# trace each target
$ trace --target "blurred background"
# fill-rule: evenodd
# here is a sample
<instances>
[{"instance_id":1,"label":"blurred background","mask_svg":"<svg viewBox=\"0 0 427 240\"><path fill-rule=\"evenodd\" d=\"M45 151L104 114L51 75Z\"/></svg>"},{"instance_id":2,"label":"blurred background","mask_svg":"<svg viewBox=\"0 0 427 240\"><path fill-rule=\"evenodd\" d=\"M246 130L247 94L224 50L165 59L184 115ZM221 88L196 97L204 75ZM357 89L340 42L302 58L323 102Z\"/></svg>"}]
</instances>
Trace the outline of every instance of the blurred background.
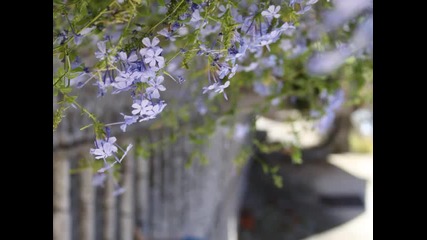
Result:
<instances>
[{"instance_id":1,"label":"blurred background","mask_svg":"<svg viewBox=\"0 0 427 240\"><path fill-rule=\"evenodd\" d=\"M121 164L117 164L109 176L96 173L103 165L102 160L95 160L88 150L94 147L95 136L90 119L72 104L64 104L63 94L53 94L53 116L64 114L53 133L53 239L58 240L341 240L373 240L373 6L370 0L302 1L236 1L241 11L258 11L258 5L264 7L268 4L282 4L283 20L301 18L295 30L290 32L267 50L263 47L256 49L240 61L238 70L227 90L228 102L220 95L201 94L210 73L207 60L198 56L186 63L192 68L183 69L184 54L176 54L181 46L186 46L186 38L182 37L171 43L160 37L165 59L175 59L164 69L187 80L180 84L165 75L164 85L168 90L161 97L168 105L155 121L144 122L130 126L125 133L118 128L111 128L111 136L117 137L120 147L132 143L133 147ZM69 63L73 76L63 80L70 83L69 96L78 96L76 101L105 124L123 121L121 113L129 114L133 99L126 93L98 97L100 80L93 71L98 61L94 54L98 42L106 39L113 43L117 42L134 8L127 0L116 4L101 0L97 1L54 1L54 47L53 70L54 80L63 78L65 51L69 53ZM135 22L144 23L130 27L126 37L130 48L141 43L145 30L159 22L167 10L164 2L139 1ZM100 16L86 36L77 36L71 26L82 28L87 22L73 18L83 9L88 15ZM219 36L220 26L214 26L214 21L201 34L199 41L209 43ZM194 29L189 25L179 30L190 37ZM183 11L195 11L191 1L184 1L190 6ZM75 45L69 36L81 37ZM90 126L82 131L82 126Z\"/></svg>"},{"instance_id":2,"label":"blurred background","mask_svg":"<svg viewBox=\"0 0 427 240\"><path fill-rule=\"evenodd\" d=\"M240 214L239 239L308 239L331 240L350 239L354 240L373 239L373 174L372 111L368 108L362 108L345 115L340 116L335 125L342 127L334 135L329 143L322 142L322 135L314 131L310 131L312 123L301 121L294 122L295 127L299 130L300 141L304 147L303 152L304 163L296 166L282 151L267 153L258 152L254 158L259 158L266 162L280 167L278 174L282 179L284 187L278 188L274 186L272 178L262 171L262 167L256 159L251 162ZM270 118L260 117L256 124L260 138L270 143L295 140L285 138L293 131L291 125Z\"/></svg>"},{"instance_id":3,"label":"blurred background","mask_svg":"<svg viewBox=\"0 0 427 240\"><path fill-rule=\"evenodd\" d=\"M171 147L158 147L148 154L143 151L143 147L136 147L114 174L116 179L107 178L101 186L95 181L101 181L95 172L98 166L88 154L89 144L79 144L62 147L58 146L54 151L54 226L60 233L60 239L165 239L225 239L229 240L262 239L300 240L305 239L349 239L360 240L373 239L373 125L372 108L362 108L352 111L342 111L334 121L333 130L325 136L313 127L314 123L306 120L287 121L288 116L295 116L297 112L279 111L272 115L254 117L256 129L253 137L262 144L251 144L247 137L238 140L230 137L230 127L219 126L201 150L211 160L207 163L196 159L189 165L193 146L182 137ZM297 164L293 161L289 150L279 143L299 141L302 147L301 153L302 163ZM148 131L138 128L138 134L153 141L161 141L160 136L170 135L171 131L161 128ZM249 154L239 155L248 146L252 146ZM298 131L298 139L294 136L293 131ZM147 146L139 139L140 146ZM243 158L248 161L235 160Z\"/></svg>"}]
</instances>

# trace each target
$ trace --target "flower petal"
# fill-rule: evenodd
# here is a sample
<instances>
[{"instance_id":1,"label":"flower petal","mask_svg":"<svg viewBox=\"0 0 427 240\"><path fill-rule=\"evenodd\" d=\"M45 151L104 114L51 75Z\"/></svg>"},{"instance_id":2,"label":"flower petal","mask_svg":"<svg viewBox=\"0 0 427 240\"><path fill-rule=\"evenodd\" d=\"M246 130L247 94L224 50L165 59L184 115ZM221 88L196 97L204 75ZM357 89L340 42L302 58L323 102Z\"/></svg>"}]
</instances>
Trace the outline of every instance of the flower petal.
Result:
<instances>
[{"instance_id":1,"label":"flower petal","mask_svg":"<svg viewBox=\"0 0 427 240\"><path fill-rule=\"evenodd\" d=\"M150 57L156 56L155 55L155 54L153 50L149 49L146 53L147 56Z\"/></svg>"},{"instance_id":2,"label":"flower petal","mask_svg":"<svg viewBox=\"0 0 427 240\"><path fill-rule=\"evenodd\" d=\"M157 56L161 54L163 50L164 49L158 48L155 52L155 56Z\"/></svg>"},{"instance_id":3,"label":"flower petal","mask_svg":"<svg viewBox=\"0 0 427 240\"><path fill-rule=\"evenodd\" d=\"M146 37L146 38L143 39L142 42L145 46L150 47L151 46L150 39Z\"/></svg>"},{"instance_id":4,"label":"flower petal","mask_svg":"<svg viewBox=\"0 0 427 240\"><path fill-rule=\"evenodd\" d=\"M156 79L157 84L160 84L164 81L164 77L162 76L158 76Z\"/></svg>"},{"instance_id":5,"label":"flower petal","mask_svg":"<svg viewBox=\"0 0 427 240\"><path fill-rule=\"evenodd\" d=\"M134 62L138 60L138 57L136 53L134 52L132 52L129 57L128 60L130 62Z\"/></svg>"}]
</instances>

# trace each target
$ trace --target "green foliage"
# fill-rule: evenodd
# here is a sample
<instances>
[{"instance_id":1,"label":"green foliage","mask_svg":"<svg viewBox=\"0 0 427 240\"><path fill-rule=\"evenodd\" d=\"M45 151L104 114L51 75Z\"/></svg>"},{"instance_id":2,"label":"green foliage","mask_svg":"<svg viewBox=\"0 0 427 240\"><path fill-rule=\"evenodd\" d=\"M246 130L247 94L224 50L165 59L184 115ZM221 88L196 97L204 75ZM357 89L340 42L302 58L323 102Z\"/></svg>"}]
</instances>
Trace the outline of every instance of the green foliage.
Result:
<instances>
[{"instance_id":1,"label":"green foliage","mask_svg":"<svg viewBox=\"0 0 427 240\"><path fill-rule=\"evenodd\" d=\"M279 188L282 188L283 186L283 179L279 172L280 168L279 166L274 166L274 167L267 164L265 160L257 158L256 159L259 164L260 162L263 171L265 175L270 175L272 179L275 186Z\"/></svg>"},{"instance_id":2,"label":"green foliage","mask_svg":"<svg viewBox=\"0 0 427 240\"><path fill-rule=\"evenodd\" d=\"M65 116L65 112L68 108L69 107L65 107L64 104L60 104L59 108L55 111L53 119L53 131L55 131L62 120Z\"/></svg>"},{"instance_id":3,"label":"green foliage","mask_svg":"<svg viewBox=\"0 0 427 240\"><path fill-rule=\"evenodd\" d=\"M293 145L294 146L291 146L290 150L291 154L291 158L293 162L293 163L298 164L302 164L302 155L301 148Z\"/></svg>"},{"instance_id":4,"label":"green foliage","mask_svg":"<svg viewBox=\"0 0 427 240\"><path fill-rule=\"evenodd\" d=\"M177 19L179 19L179 16L184 14L187 10L188 7L184 0L171 0L169 4L167 4L168 10L166 16L168 17L166 17L169 24L173 23Z\"/></svg>"},{"instance_id":5,"label":"green foliage","mask_svg":"<svg viewBox=\"0 0 427 240\"><path fill-rule=\"evenodd\" d=\"M229 124L229 120L241 113L241 105L253 91L253 82L264 83L272 93L251 105L254 114L262 115L272 110L271 100L280 99L276 109L297 109L307 117L311 110L323 111L325 103L318 99L323 89L330 93L340 88L345 88L352 104L360 105L372 102L372 87L365 87L372 84L372 59L349 58L342 67L325 76L311 76L305 67L315 51L333 49L338 41L346 42L357 25L357 21L348 23L350 31L338 30L332 33L322 33L320 38L314 40L308 36L311 32L300 32L298 36L283 36L294 44L299 38L307 40L307 50L296 57L291 50L283 50L278 42L270 45L271 53L264 49L257 58L276 56L275 66L281 66L282 74L275 73L272 67L257 71L240 72L230 79L231 85L226 90L229 100L225 101L221 94L206 102L209 111L203 116L194 113L194 101L185 102L170 100L167 107L160 117L150 124L148 130L169 129L171 134L155 142L146 142L136 145L136 153L147 160L157 149L187 137L195 149L186 165L188 167L197 159L202 165L210 162L202 152L208 138L214 131L218 124ZM166 49L168 42L157 32L164 28L170 29L175 22L181 23L190 21L178 18L185 13L190 13L190 4L185 0L156 1L144 0L127 0L120 4L115 0L73 0L67 1L53 0L53 53L60 63L53 77L54 94L58 100L53 116L53 130L57 129L70 106L76 107L83 115L91 120L91 124L82 127L81 130L92 128L97 138L105 138L105 125L93 114L78 103L69 82L83 71L83 65L73 69L77 55L92 55L96 46L92 41L97 41L112 32L120 32L120 38L107 43L112 56L121 50L130 51L143 47L142 38L158 36L161 40L160 45ZM238 26L232 15L231 6L238 8L244 16L248 14L248 9L242 9L242 3L236 0L231 1L217 0L208 2L201 14L208 22L208 26L214 23L221 25L221 36L216 33L208 37L209 41L201 40L199 29L190 32L184 36L179 36L173 44L176 51L163 51L167 66L173 59L181 61L181 66L189 71L188 80L183 86L196 86L198 90L209 84L207 76L218 69L212 66L213 54L209 55L208 59L197 56L201 44L214 43L211 47L221 55L220 63L228 54L228 49L234 44L239 47L239 42L232 43ZM259 24L265 20L261 15L261 11L272 4L281 6L281 17L269 23L269 30L284 22L289 22L298 27L303 17L296 13L302 8L298 3L292 8L287 1L249 1L257 4L259 9L255 14L254 24ZM302 164L302 155L299 143L280 143L269 145L255 141L253 144L263 152L287 151L295 164ZM264 172L272 177L274 184L279 187L283 186L278 166L271 166L260 162ZM94 27L93 34L96 38L84 40L78 48L73 41L76 34L89 27ZM233 160L239 168L245 164L251 153L250 148L246 148ZM102 71L110 67L104 60L89 66L99 80ZM244 62L239 62L240 68L249 66L255 60L253 55ZM136 93L143 92L148 83L137 83ZM221 3L226 7L225 13L218 18L218 8ZM167 6L167 11L164 15L157 12L159 6ZM331 8L332 3L323 0L321 7ZM193 98L201 96L199 91L190 93ZM60 43L60 37L65 31L67 38ZM318 12L314 12L310 17L321 18ZM201 4L203 0L193 0L194 3ZM295 102L290 101L290 97L297 97ZM172 78L173 74L164 73ZM201 95L206 100L208 95ZM179 106L174 109L169 106Z\"/></svg>"},{"instance_id":6,"label":"green foliage","mask_svg":"<svg viewBox=\"0 0 427 240\"><path fill-rule=\"evenodd\" d=\"M221 24L222 32L224 40L223 41L224 48L227 49L231 47L231 41L233 37L236 26L238 26L238 25L234 20L234 19L231 14L230 8L227 8L227 9L223 16L222 15Z\"/></svg>"},{"instance_id":7,"label":"green foliage","mask_svg":"<svg viewBox=\"0 0 427 240\"><path fill-rule=\"evenodd\" d=\"M282 176L275 174L273 174L272 177L274 183L276 187L281 188L283 188L283 181Z\"/></svg>"}]
</instances>

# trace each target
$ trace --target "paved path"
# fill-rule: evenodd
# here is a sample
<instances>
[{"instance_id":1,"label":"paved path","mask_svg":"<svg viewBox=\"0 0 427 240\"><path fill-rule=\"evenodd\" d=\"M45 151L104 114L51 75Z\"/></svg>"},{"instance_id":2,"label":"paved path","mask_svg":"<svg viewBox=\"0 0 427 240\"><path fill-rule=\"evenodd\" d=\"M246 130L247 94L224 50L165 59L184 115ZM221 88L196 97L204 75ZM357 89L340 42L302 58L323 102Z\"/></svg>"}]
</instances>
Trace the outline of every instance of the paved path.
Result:
<instances>
[{"instance_id":1,"label":"paved path","mask_svg":"<svg viewBox=\"0 0 427 240\"><path fill-rule=\"evenodd\" d=\"M305 240L369 240L373 239L373 163L373 159L372 155L358 154L348 154L344 155L332 155L330 159L331 163L345 170L354 175L362 178L367 181L365 203L365 212L348 222L338 227L332 229L323 233L306 238Z\"/></svg>"},{"instance_id":2,"label":"paved path","mask_svg":"<svg viewBox=\"0 0 427 240\"><path fill-rule=\"evenodd\" d=\"M263 173L259 164L254 163L249 174L248 188L244 198L243 206L245 210L241 220L239 240L246 240L331 240L368 240L373 238L372 223L373 180L372 171L372 155L348 154L331 155L329 161L318 163L308 163L298 166L288 163L281 163L280 173L283 178L284 188L278 189L274 186L271 179Z\"/></svg>"}]
</instances>

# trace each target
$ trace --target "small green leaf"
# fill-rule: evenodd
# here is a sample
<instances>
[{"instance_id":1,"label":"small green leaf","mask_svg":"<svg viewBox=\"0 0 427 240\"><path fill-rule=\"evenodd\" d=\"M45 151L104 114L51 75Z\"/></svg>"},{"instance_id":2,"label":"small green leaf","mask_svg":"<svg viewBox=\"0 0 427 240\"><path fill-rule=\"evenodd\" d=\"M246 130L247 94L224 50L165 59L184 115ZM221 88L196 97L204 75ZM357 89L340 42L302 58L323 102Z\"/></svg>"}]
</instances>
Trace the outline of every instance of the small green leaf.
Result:
<instances>
[{"instance_id":1,"label":"small green leaf","mask_svg":"<svg viewBox=\"0 0 427 240\"><path fill-rule=\"evenodd\" d=\"M79 129L81 130L81 131L86 129L92 126L94 124L89 124L85 126Z\"/></svg>"},{"instance_id":2,"label":"small green leaf","mask_svg":"<svg viewBox=\"0 0 427 240\"><path fill-rule=\"evenodd\" d=\"M272 178L273 176L273 180L276 187L281 188L283 187L283 180L281 176L277 175L273 175Z\"/></svg>"},{"instance_id":3,"label":"small green leaf","mask_svg":"<svg viewBox=\"0 0 427 240\"><path fill-rule=\"evenodd\" d=\"M269 172L269 168L267 164L263 162L261 162L262 169L265 175L266 174Z\"/></svg>"},{"instance_id":4,"label":"small green leaf","mask_svg":"<svg viewBox=\"0 0 427 240\"><path fill-rule=\"evenodd\" d=\"M300 148L293 146L291 149L291 157L294 164L302 164L302 153Z\"/></svg>"},{"instance_id":5,"label":"small green leaf","mask_svg":"<svg viewBox=\"0 0 427 240\"><path fill-rule=\"evenodd\" d=\"M276 166L272 168L271 167L270 171L272 174L276 174L279 170L279 166Z\"/></svg>"}]
</instances>

